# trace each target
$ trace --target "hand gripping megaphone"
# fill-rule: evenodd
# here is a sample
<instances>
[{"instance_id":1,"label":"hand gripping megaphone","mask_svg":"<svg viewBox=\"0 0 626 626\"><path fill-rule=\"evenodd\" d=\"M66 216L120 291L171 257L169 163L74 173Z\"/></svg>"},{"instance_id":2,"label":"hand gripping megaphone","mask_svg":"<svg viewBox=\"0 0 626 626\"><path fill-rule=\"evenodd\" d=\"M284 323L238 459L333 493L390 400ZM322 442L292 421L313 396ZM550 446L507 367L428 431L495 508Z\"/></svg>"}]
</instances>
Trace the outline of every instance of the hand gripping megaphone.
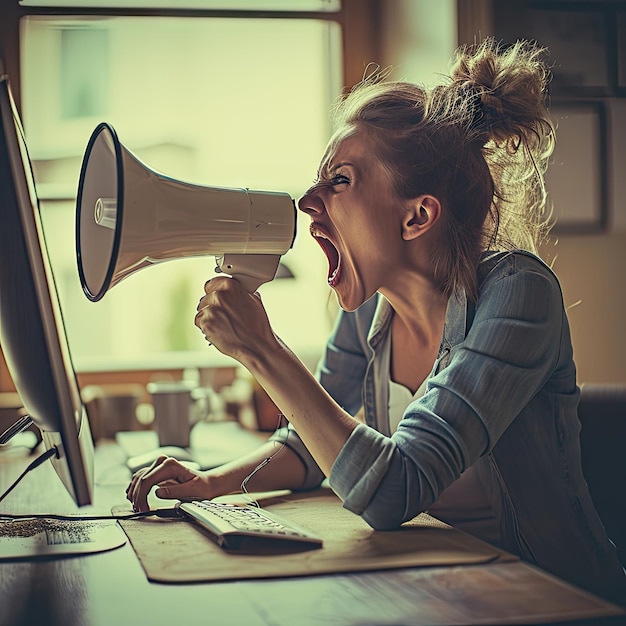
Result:
<instances>
[{"instance_id":1,"label":"hand gripping megaphone","mask_svg":"<svg viewBox=\"0 0 626 626\"><path fill-rule=\"evenodd\" d=\"M254 292L260 285L273 279L276 274L281 257L292 247L296 229L296 213L294 201L288 193L195 185L171 178L155 171L143 163L120 142L113 127L105 122L96 127L89 140L82 163L78 188L76 218L76 254L81 285L86 296L92 301L99 301L112 286L141 269L169 260L210 255L217 257L216 271L224 272L239 280L249 292Z\"/></svg>"}]
</instances>

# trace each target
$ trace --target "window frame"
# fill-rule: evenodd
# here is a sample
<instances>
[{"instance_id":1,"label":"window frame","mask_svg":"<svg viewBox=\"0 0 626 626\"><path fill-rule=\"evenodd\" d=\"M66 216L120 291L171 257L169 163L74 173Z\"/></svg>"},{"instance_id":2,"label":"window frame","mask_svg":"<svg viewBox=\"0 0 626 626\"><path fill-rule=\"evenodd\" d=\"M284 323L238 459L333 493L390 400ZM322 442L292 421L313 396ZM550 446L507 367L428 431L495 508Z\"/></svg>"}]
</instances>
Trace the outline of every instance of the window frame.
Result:
<instances>
[{"instance_id":1,"label":"window frame","mask_svg":"<svg viewBox=\"0 0 626 626\"><path fill-rule=\"evenodd\" d=\"M0 60L3 64L3 72L11 77L12 89L17 108L21 112L20 66L20 20L27 16L103 16L180 17L279 19L314 19L339 23L342 33L343 78L344 89L348 90L362 79L364 70L370 61L380 58L383 47L382 30L379 26L384 15L383 0L341 0L341 8L335 12L313 11L193 9L100 8L44 7L20 6L17 0L13 0L10 4L0 10Z\"/></svg>"}]
</instances>

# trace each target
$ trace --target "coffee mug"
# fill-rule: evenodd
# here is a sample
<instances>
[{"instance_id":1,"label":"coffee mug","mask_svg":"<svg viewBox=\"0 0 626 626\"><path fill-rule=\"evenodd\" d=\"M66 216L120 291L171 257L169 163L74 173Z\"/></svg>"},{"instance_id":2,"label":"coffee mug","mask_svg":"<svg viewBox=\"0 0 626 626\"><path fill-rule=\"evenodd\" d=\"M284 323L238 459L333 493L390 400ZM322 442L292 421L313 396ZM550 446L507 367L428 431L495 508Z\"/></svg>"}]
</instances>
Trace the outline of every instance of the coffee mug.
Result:
<instances>
[{"instance_id":1,"label":"coffee mug","mask_svg":"<svg viewBox=\"0 0 626 626\"><path fill-rule=\"evenodd\" d=\"M147 389L150 394L154 408L154 427L157 433L160 446L176 446L186 448L190 446L190 435L194 420L195 413L194 409L195 401L192 393L196 385L189 381L180 380L176 381L148 382Z\"/></svg>"}]
</instances>

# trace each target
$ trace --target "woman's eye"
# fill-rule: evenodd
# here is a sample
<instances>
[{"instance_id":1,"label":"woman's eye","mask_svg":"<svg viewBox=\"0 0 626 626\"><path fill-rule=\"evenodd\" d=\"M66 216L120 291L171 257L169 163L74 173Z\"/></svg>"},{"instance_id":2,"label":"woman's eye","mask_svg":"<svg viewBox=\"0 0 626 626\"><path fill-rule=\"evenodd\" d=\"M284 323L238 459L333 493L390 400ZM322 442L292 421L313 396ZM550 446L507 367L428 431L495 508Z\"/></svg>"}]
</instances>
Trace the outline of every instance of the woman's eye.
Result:
<instances>
[{"instance_id":1,"label":"woman's eye","mask_svg":"<svg viewBox=\"0 0 626 626\"><path fill-rule=\"evenodd\" d=\"M333 185L336 185L347 184L350 182L348 178L347 177L343 175L338 174L333 177L331 181Z\"/></svg>"}]
</instances>

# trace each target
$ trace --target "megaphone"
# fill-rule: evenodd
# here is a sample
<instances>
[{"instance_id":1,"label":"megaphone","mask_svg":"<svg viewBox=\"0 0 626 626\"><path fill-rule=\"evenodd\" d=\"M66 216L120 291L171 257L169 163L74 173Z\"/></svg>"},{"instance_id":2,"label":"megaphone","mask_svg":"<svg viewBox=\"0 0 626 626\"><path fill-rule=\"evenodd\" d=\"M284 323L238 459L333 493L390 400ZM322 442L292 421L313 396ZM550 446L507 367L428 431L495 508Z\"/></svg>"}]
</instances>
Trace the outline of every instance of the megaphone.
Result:
<instances>
[{"instance_id":1,"label":"megaphone","mask_svg":"<svg viewBox=\"0 0 626 626\"><path fill-rule=\"evenodd\" d=\"M210 255L216 256L216 271L226 272L240 281L249 292L254 292L260 285L273 279L276 274L281 256L292 247L296 229L296 213L294 201L288 193L195 185L168 177L146 166L120 142L113 127L107 123L101 123L94 130L89 140L82 163L78 187L76 219L76 254L81 285L87 298L94 302L100 300L111 287L141 269L169 260Z\"/></svg>"}]
</instances>

